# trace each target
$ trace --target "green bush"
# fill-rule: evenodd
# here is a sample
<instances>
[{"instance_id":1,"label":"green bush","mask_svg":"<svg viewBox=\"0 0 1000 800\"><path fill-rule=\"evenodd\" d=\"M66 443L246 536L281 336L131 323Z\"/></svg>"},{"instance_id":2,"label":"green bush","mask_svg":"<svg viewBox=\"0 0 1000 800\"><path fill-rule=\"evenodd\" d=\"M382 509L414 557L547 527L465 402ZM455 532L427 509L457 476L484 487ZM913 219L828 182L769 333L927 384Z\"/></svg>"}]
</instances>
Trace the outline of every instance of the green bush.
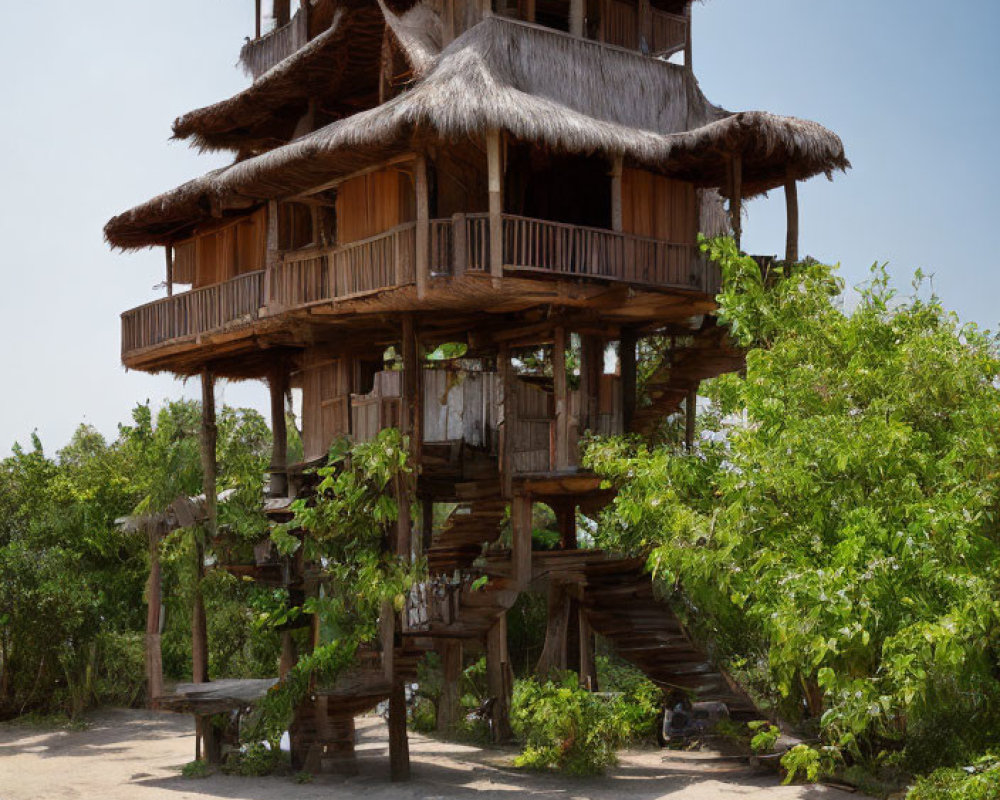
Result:
<instances>
[{"instance_id":1,"label":"green bush","mask_svg":"<svg viewBox=\"0 0 1000 800\"><path fill-rule=\"evenodd\" d=\"M919 779L906 796L906 800L994 800L1000 796L1000 758L993 756L983 757L975 766L966 769L956 768L939 769L929 776Z\"/></svg>"},{"instance_id":2,"label":"green bush","mask_svg":"<svg viewBox=\"0 0 1000 800\"><path fill-rule=\"evenodd\" d=\"M574 775L599 774L617 762L617 750L626 740L628 728L618 716L616 704L579 687L576 674L566 672L558 682L548 681L544 683L528 680L517 682L514 690L511 719L514 730L524 743L523 753L514 761L516 766L538 769L554 769Z\"/></svg>"},{"instance_id":3,"label":"green bush","mask_svg":"<svg viewBox=\"0 0 1000 800\"><path fill-rule=\"evenodd\" d=\"M272 748L263 743L257 743L243 746L240 750L230 753L226 760L223 771L230 774L248 777L257 777L286 772L289 767L288 755L277 747Z\"/></svg>"}]
</instances>

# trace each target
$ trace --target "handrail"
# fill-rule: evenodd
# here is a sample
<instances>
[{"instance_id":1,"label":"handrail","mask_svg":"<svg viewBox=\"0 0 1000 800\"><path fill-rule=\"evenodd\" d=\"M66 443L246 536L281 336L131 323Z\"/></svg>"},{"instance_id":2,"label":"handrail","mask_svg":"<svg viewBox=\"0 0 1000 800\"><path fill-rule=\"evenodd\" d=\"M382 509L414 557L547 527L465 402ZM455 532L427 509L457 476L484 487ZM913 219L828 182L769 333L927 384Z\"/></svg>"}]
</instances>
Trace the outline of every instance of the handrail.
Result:
<instances>
[{"instance_id":1,"label":"handrail","mask_svg":"<svg viewBox=\"0 0 1000 800\"><path fill-rule=\"evenodd\" d=\"M254 80L303 47L308 41L308 17L299 9L286 24L275 28L257 39L245 43L241 48L239 59L246 73L250 74Z\"/></svg>"}]
</instances>

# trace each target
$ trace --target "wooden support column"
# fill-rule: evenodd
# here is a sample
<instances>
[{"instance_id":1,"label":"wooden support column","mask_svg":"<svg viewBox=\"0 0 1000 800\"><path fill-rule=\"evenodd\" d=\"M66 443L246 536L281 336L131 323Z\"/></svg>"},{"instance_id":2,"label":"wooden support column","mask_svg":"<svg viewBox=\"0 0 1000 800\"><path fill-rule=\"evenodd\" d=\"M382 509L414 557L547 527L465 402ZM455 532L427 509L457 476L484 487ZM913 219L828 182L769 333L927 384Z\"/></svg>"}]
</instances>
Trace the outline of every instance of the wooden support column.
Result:
<instances>
[{"instance_id":1,"label":"wooden support column","mask_svg":"<svg viewBox=\"0 0 1000 800\"><path fill-rule=\"evenodd\" d=\"M146 529L150 561L150 570L147 587L147 622L145 648L147 688L147 707L151 709L159 708L158 698L163 695L163 680L161 643L162 585L162 573L159 553L160 531L158 523L149 523Z\"/></svg>"},{"instance_id":2,"label":"wooden support column","mask_svg":"<svg viewBox=\"0 0 1000 800\"><path fill-rule=\"evenodd\" d=\"M217 524L216 451L217 434L215 408L214 375L206 367L201 373L202 393L201 460L203 477L202 486L205 499L205 509L206 519L201 532L195 532L195 547L196 573L192 627L192 682L197 683L208 682L208 657L207 624L201 586L204 573L205 545L215 538Z\"/></svg>"},{"instance_id":3,"label":"wooden support column","mask_svg":"<svg viewBox=\"0 0 1000 800\"><path fill-rule=\"evenodd\" d=\"M591 691L598 691L598 686L596 666L594 633L583 609L579 608L579 677L581 685Z\"/></svg>"},{"instance_id":4,"label":"wooden support column","mask_svg":"<svg viewBox=\"0 0 1000 800\"><path fill-rule=\"evenodd\" d=\"M569 32L572 36L583 37L585 25L585 4L584 0L570 0L569 17Z\"/></svg>"},{"instance_id":5,"label":"wooden support column","mask_svg":"<svg viewBox=\"0 0 1000 800\"><path fill-rule=\"evenodd\" d=\"M297 662L297 654L293 635L291 631L281 631L281 650L279 666L279 677L282 678L294 667Z\"/></svg>"},{"instance_id":6,"label":"wooden support column","mask_svg":"<svg viewBox=\"0 0 1000 800\"><path fill-rule=\"evenodd\" d=\"M272 284L273 274L280 262L278 205L277 201L268 201L267 207L265 249L264 301L264 305L271 305L272 295Z\"/></svg>"},{"instance_id":7,"label":"wooden support column","mask_svg":"<svg viewBox=\"0 0 1000 800\"><path fill-rule=\"evenodd\" d=\"M173 267L173 249L172 245L166 245L165 248L166 274L166 292L168 297L173 296L173 276L174 272Z\"/></svg>"},{"instance_id":8,"label":"wooden support column","mask_svg":"<svg viewBox=\"0 0 1000 800\"><path fill-rule=\"evenodd\" d=\"M576 505L573 501L555 509L560 537L560 548L564 550L576 550L578 546L577 537L576 512Z\"/></svg>"},{"instance_id":9,"label":"wooden support column","mask_svg":"<svg viewBox=\"0 0 1000 800\"><path fill-rule=\"evenodd\" d=\"M410 763L406 722L407 709L406 708L405 685L402 679L393 679L389 699L389 718L388 722L389 734L390 772L391 781L398 782L409 780L410 776Z\"/></svg>"},{"instance_id":10,"label":"wooden support column","mask_svg":"<svg viewBox=\"0 0 1000 800\"><path fill-rule=\"evenodd\" d=\"M507 626L506 611L503 611L488 633L486 650L487 682L489 696L494 700L491 711L491 733L494 743L502 743L510 741L513 737L509 716L513 679L513 675L509 661L507 641Z\"/></svg>"},{"instance_id":11,"label":"wooden support column","mask_svg":"<svg viewBox=\"0 0 1000 800\"><path fill-rule=\"evenodd\" d=\"M696 431L697 399L698 391L697 387L690 389L685 400L685 449L689 452L693 450L694 446Z\"/></svg>"},{"instance_id":12,"label":"wooden support column","mask_svg":"<svg viewBox=\"0 0 1000 800\"><path fill-rule=\"evenodd\" d=\"M742 158L740 153L733 153L730 158L730 214L732 231L738 250L741 246L742 220Z\"/></svg>"},{"instance_id":13,"label":"wooden support column","mask_svg":"<svg viewBox=\"0 0 1000 800\"><path fill-rule=\"evenodd\" d=\"M273 0L273 13L277 27L280 27L288 23L290 18L290 0Z\"/></svg>"},{"instance_id":14,"label":"wooden support column","mask_svg":"<svg viewBox=\"0 0 1000 800\"><path fill-rule=\"evenodd\" d=\"M444 639L438 646L442 667L443 676L442 687L437 710L436 728L439 734L447 734L453 730L461 718L461 684L463 652L461 639Z\"/></svg>"},{"instance_id":15,"label":"wooden support column","mask_svg":"<svg viewBox=\"0 0 1000 800\"><path fill-rule=\"evenodd\" d=\"M693 72L693 53L692 20L692 2L688 2L685 8L684 14L686 21L686 36L684 50L684 60L686 69Z\"/></svg>"},{"instance_id":16,"label":"wooden support column","mask_svg":"<svg viewBox=\"0 0 1000 800\"><path fill-rule=\"evenodd\" d=\"M417 353L418 349L416 332L412 315L404 314L402 322L402 335L401 348L403 364L401 410L400 421L402 433L409 437L410 458L415 462L419 457L420 417L419 383L418 376L419 365ZM412 487L408 481L398 487L397 500L399 511L397 526L396 554L408 562L411 558L412 549L410 508L412 499Z\"/></svg>"},{"instance_id":17,"label":"wooden support column","mask_svg":"<svg viewBox=\"0 0 1000 800\"><path fill-rule=\"evenodd\" d=\"M639 46L642 53L646 54L650 54L653 46L652 37L652 12L650 0L639 0L638 5Z\"/></svg>"},{"instance_id":18,"label":"wooden support column","mask_svg":"<svg viewBox=\"0 0 1000 800\"><path fill-rule=\"evenodd\" d=\"M797 262L799 258L799 213L797 189L797 183L790 171L786 178L784 189L785 191L787 226L785 260L789 262Z\"/></svg>"},{"instance_id":19,"label":"wooden support column","mask_svg":"<svg viewBox=\"0 0 1000 800\"><path fill-rule=\"evenodd\" d=\"M433 501L431 497L423 497L421 503L421 553L425 555L433 544Z\"/></svg>"},{"instance_id":20,"label":"wooden support column","mask_svg":"<svg viewBox=\"0 0 1000 800\"><path fill-rule=\"evenodd\" d=\"M427 160L425 155L419 154L416 159L415 166L415 178L416 200L415 263L416 283L418 299L423 299L426 295L430 277L430 231L429 194L427 170Z\"/></svg>"},{"instance_id":21,"label":"wooden support column","mask_svg":"<svg viewBox=\"0 0 1000 800\"><path fill-rule=\"evenodd\" d=\"M262 32L262 0L255 0L255 39L260 39Z\"/></svg>"},{"instance_id":22,"label":"wooden support column","mask_svg":"<svg viewBox=\"0 0 1000 800\"><path fill-rule=\"evenodd\" d=\"M442 17L442 49L446 48L455 37L455 26L454 22L455 8L455 0L443 0L441 13Z\"/></svg>"},{"instance_id":23,"label":"wooden support column","mask_svg":"<svg viewBox=\"0 0 1000 800\"><path fill-rule=\"evenodd\" d=\"M628 431L632 422L636 407L637 380L636 373L636 350L637 338L634 329L625 328L621 332L619 347L619 364L622 389L622 411L623 415L622 426L624 431Z\"/></svg>"},{"instance_id":24,"label":"wooden support column","mask_svg":"<svg viewBox=\"0 0 1000 800\"><path fill-rule=\"evenodd\" d=\"M518 591L526 589L531 580L532 568L532 512L533 500L531 496L526 494L516 494L511 501L511 523L512 539L511 544L512 578L513 588Z\"/></svg>"},{"instance_id":25,"label":"wooden support column","mask_svg":"<svg viewBox=\"0 0 1000 800\"><path fill-rule=\"evenodd\" d=\"M468 265L467 219L465 213L455 213L452 218L452 276L457 278L464 275Z\"/></svg>"},{"instance_id":26,"label":"wooden support column","mask_svg":"<svg viewBox=\"0 0 1000 800\"><path fill-rule=\"evenodd\" d=\"M524 0L524 15L525 21L534 23L536 20L536 0Z\"/></svg>"},{"instance_id":27,"label":"wooden support column","mask_svg":"<svg viewBox=\"0 0 1000 800\"><path fill-rule=\"evenodd\" d=\"M555 328L552 353L552 363L555 406L555 459L552 467L557 470L567 469L570 465L569 418L569 400L565 356L567 337L565 328L561 326Z\"/></svg>"},{"instance_id":28,"label":"wooden support column","mask_svg":"<svg viewBox=\"0 0 1000 800\"><path fill-rule=\"evenodd\" d=\"M603 373L604 359L604 341L597 336L581 336L581 349L580 372L578 433L582 434L586 430L595 430L598 425L600 380Z\"/></svg>"},{"instance_id":29,"label":"wooden support column","mask_svg":"<svg viewBox=\"0 0 1000 800\"><path fill-rule=\"evenodd\" d=\"M620 233L623 229L622 192L623 158L621 155L616 155L612 160L611 173L610 171L611 183L611 220L612 230Z\"/></svg>"},{"instance_id":30,"label":"wooden support column","mask_svg":"<svg viewBox=\"0 0 1000 800\"><path fill-rule=\"evenodd\" d=\"M494 285L498 286L503 274L503 174L500 131L496 129L489 129L486 134L487 166L488 170L490 269Z\"/></svg>"},{"instance_id":31,"label":"wooden support column","mask_svg":"<svg viewBox=\"0 0 1000 800\"><path fill-rule=\"evenodd\" d=\"M278 365L274 369L269 380L271 421L272 429L272 452L270 470L270 494L274 497L284 497L288 495L287 454L287 428L285 412L285 400L288 389L288 373L283 365Z\"/></svg>"},{"instance_id":32,"label":"wooden support column","mask_svg":"<svg viewBox=\"0 0 1000 800\"><path fill-rule=\"evenodd\" d=\"M513 451L516 420L515 381L510 351L506 345L501 345L497 360L497 366L502 392L501 404L502 416L502 426L500 430L499 453L499 464L502 483L502 493L504 497L511 498L513 490Z\"/></svg>"},{"instance_id":33,"label":"wooden support column","mask_svg":"<svg viewBox=\"0 0 1000 800\"><path fill-rule=\"evenodd\" d=\"M534 671L539 680L550 676L552 672L565 670L567 666L567 632L570 614L570 599L563 585L550 580L547 598L547 614L546 631L543 649Z\"/></svg>"}]
</instances>

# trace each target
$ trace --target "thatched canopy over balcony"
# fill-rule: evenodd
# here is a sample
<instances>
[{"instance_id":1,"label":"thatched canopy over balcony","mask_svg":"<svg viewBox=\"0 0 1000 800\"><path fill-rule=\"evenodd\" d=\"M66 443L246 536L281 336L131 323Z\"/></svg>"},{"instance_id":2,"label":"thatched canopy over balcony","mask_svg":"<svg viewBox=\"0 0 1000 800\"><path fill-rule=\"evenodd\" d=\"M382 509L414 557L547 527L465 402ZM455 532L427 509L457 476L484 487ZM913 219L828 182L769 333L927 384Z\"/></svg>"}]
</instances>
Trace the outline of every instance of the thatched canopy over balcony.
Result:
<instances>
[{"instance_id":1,"label":"thatched canopy over balcony","mask_svg":"<svg viewBox=\"0 0 1000 800\"><path fill-rule=\"evenodd\" d=\"M381 105L333 123L284 146L207 175L153 199L111 220L104 230L110 243L123 249L166 244L203 219L267 199L290 197L397 155L435 143L481 138L490 129L561 152L624 158L627 163L709 187L726 187L725 176L732 156L740 156L744 199L784 184L790 174L800 180L850 167L840 138L817 123L761 112L730 113L709 103L686 68L525 23L490 17L455 40L435 59L432 68L412 88Z\"/></svg>"}]
</instances>

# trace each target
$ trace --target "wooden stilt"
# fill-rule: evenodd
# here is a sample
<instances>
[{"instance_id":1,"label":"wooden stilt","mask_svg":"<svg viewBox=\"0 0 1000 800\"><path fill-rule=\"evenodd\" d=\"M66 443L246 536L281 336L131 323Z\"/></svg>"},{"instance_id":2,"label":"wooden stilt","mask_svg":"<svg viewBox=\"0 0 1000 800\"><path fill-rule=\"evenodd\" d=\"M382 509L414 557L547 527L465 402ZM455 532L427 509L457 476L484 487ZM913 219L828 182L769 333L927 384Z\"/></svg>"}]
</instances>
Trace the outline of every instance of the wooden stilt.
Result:
<instances>
[{"instance_id":1,"label":"wooden stilt","mask_svg":"<svg viewBox=\"0 0 1000 800\"><path fill-rule=\"evenodd\" d=\"M628 431L635 413L637 384L636 375L636 336L633 329L622 329L619 347L619 359L622 390L622 427L624 431Z\"/></svg>"},{"instance_id":2,"label":"wooden stilt","mask_svg":"<svg viewBox=\"0 0 1000 800\"><path fill-rule=\"evenodd\" d=\"M147 686L147 707L151 709L159 708L158 699L163 693L162 653L161 646L162 576L159 553L160 533L157 526L151 525L146 529L150 560L150 569L147 592L147 620L145 649Z\"/></svg>"},{"instance_id":3,"label":"wooden stilt","mask_svg":"<svg viewBox=\"0 0 1000 800\"><path fill-rule=\"evenodd\" d=\"M401 679L393 679L389 699L389 735L390 777L393 782L407 781L410 777L410 765L406 719L405 685Z\"/></svg>"},{"instance_id":4,"label":"wooden stilt","mask_svg":"<svg viewBox=\"0 0 1000 800\"><path fill-rule=\"evenodd\" d=\"M741 246L742 222L742 158L740 153L731 154L730 161L730 217L733 234L738 250Z\"/></svg>"},{"instance_id":5,"label":"wooden stilt","mask_svg":"<svg viewBox=\"0 0 1000 800\"><path fill-rule=\"evenodd\" d=\"M789 262L797 262L799 258L799 214L797 188L797 182L790 172L786 179L784 188L785 192L787 225L785 260Z\"/></svg>"},{"instance_id":6,"label":"wooden stilt","mask_svg":"<svg viewBox=\"0 0 1000 800\"><path fill-rule=\"evenodd\" d=\"M438 732L444 734L452 731L460 719L461 715L461 689L460 684L462 669L463 650L461 640L446 639L439 644L439 652L441 657L443 677L442 687L438 705L436 726Z\"/></svg>"},{"instance_id":7,"label":"wooden stilt","mask_svg":"<svg viewBox=\"0 0 1000 800\"><path fill-rule=\"evenodd\" d=\"M550 580L547 601L547 616L546 631L543 649L535 668L535 673L541 680L547 677L553 672L567 669L567 634L570 612L570 599L562 585Z\"/></svg>"},{"instance_id":8,"label":"wooden stilt","mask_svg":"<svg viewBox=\"0 0 1000 800\"><path fill-rule=\"evenodd\" d=\"M285 400L288 389L288 375L286 369L280 365L274 369L269 381L272 436L272 451L270 471L270 494L275 497L285 497L288 491L287 460L287 430L285 412Z\"/></svg>"},{"instance_id":9,"label":"wooden stilt","mask_svg":"<svg viewBox=\"0 0 1000 800\"><path fill-rule=\"evenodd\" d=\"M513 679L509 659L507 643L507 627L506 612L503 612L488 633L486 653L488 693L493 700L491 712L491 729L493 741L499 743L510 741L513 735L509 720L510 702Z\"/></svg>"},{"instance_id":10,"label":"wooden stilt","mask_svg":"<svg viewBox=\"0 0 1000 800\"><path fill-rule=\"evenodd\" d=\"M526 589L531 580L532 528L532 499L530 495L516 494L511 501L511 516L512 538L511 549L512 571L512 582L517 590Z\"/></svg>"},{"instance_id":11,"label":"wooden stilt","mask_svg":"<svg viewBox=\"0 0 1000 800\"><path fill-rule=\"evenodd\" d=\"M403 360L401 426L403 433L409 437L411 458L416 456L418 451L419 431L419 409L417 341L413 318L408 314L403 317L401 350ZM399 510L397 526L396 554L408 562L412 555L411 512L412 488L408 481L398 486L397 499Z\"/></svg>"},{"instance_id":12,"label":"wooden stilt","mask_svg":"<svg viewBox=\"0 0 1000 800\"><path fill-rule=\"evenodd\" d=\"M594 633L584 611L580 608L578 617L579 621L579 677L581 685L592 691L598 691L598 686L595 655Z\"/></svg>"},{"instance_id":13,"label":"wooden stilt","mask_svg":"<svg viewBox=\"0 0 1000 800\"><path fill-rule=\"evenodd\" d=\"M201 374L202 390L201 456L206 518L201 534L195 533L195 547L196 573L192 627L192 679L194 683L208 682L208 657L207 624L201 586L204 570L205 543L213 540L216 533L217 508L216 471L216 448L217 434L215 414L214 376L207 368Z\"/></svg>"}]
</instances>

